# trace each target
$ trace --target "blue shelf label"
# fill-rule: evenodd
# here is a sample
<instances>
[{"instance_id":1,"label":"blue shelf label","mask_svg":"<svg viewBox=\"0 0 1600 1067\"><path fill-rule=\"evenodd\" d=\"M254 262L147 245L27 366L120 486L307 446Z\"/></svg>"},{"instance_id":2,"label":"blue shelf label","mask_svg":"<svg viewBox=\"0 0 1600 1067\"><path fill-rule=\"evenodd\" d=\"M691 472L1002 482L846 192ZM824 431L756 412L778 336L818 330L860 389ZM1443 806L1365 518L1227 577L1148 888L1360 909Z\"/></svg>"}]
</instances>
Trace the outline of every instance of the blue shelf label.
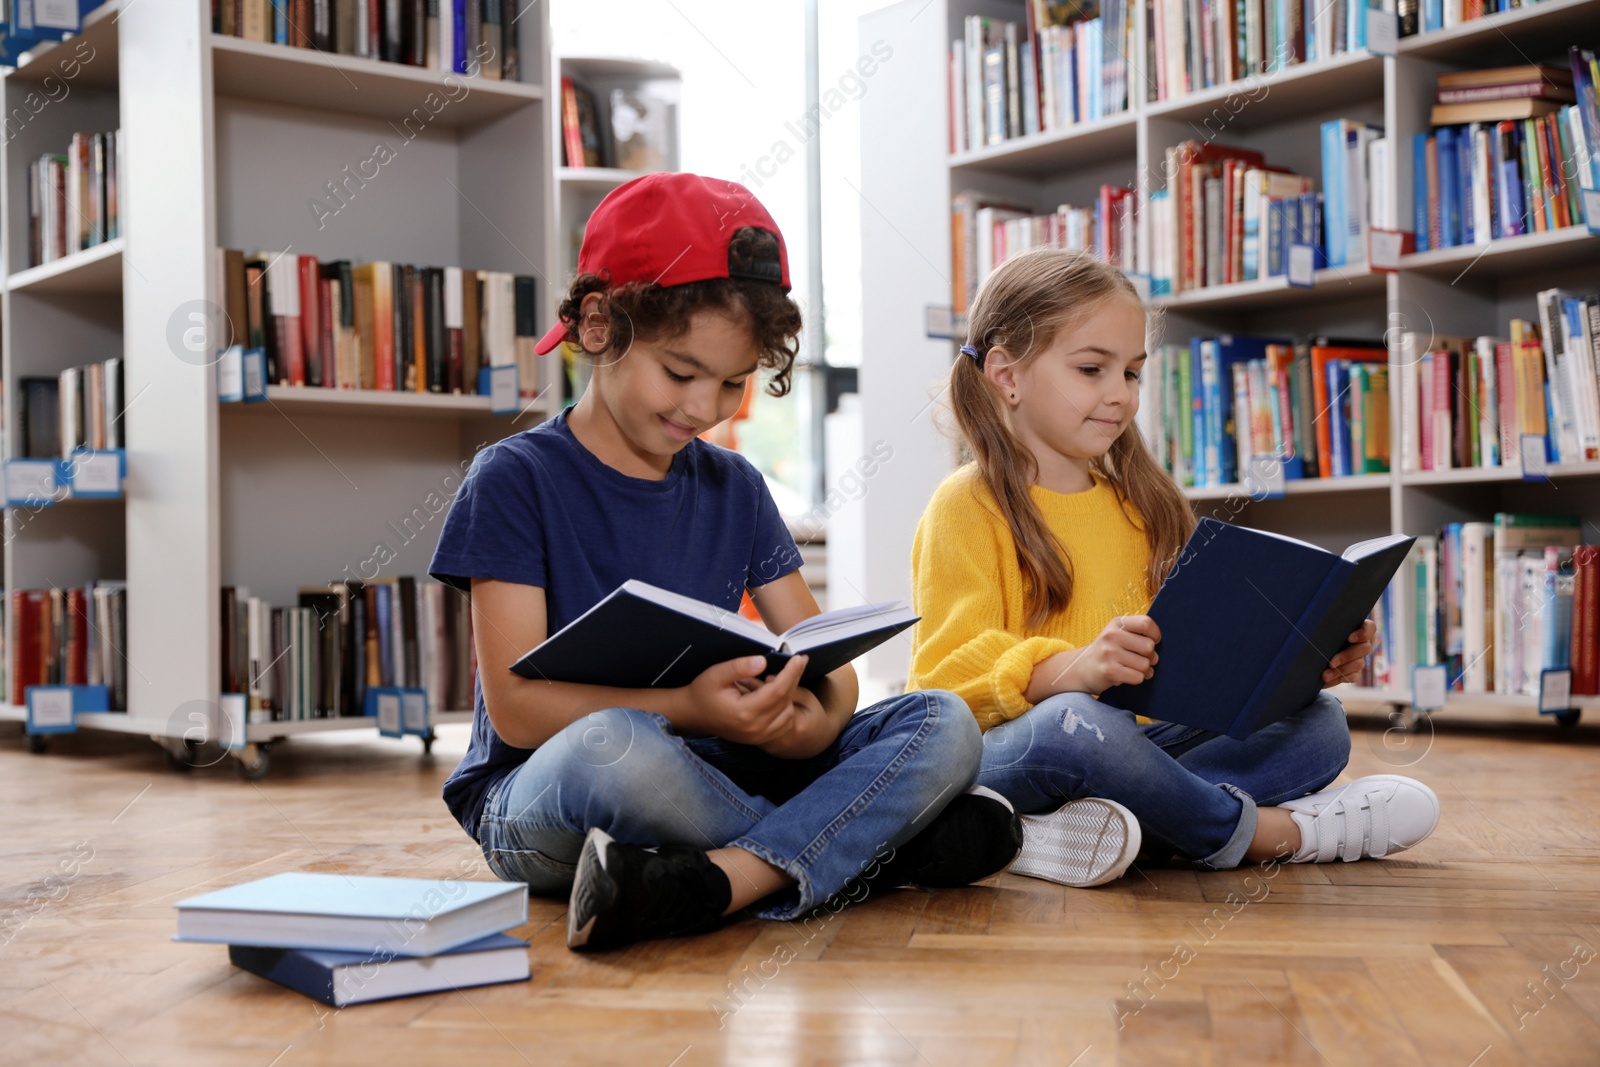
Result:
<instances>
[{"instance_id":1,"label":"blue shelf label","mask_svg":"<svg viewBox=\"0 0 1600 1067\"><path fill-rule=\"evenodd\" d=\"M27 711L26 732L30 734L51 734L76 732L77 728L76 717L79 713L109 711L109 689L103 685L32 685L25 688Z\"/></svg>"},{"instance_id":2,"label":"blue shelf label","mask_svg":"<svg viewBox=\"0 0 1600 1067\"><path fill-rule=\"evenodd\" d=\"M5 463L5 502L8 507L24 506L37 508L54 504L58 499L58 461L50 459L12 459Z\"/></svg>"},{"instance_id":3,"label":"blue shelf label","mask_svg":"<svg viewBox=\"0 0 1600 1067\"><path fill-rule=\"evenodd\" d=\"M512 364L481 368L479 376L478 389L479 394L489 396L491 400L491 414L517 414L520 409L520 385L517 366Z\"/></svg>"},{"instance_id":4,"label":"blue shelf label","mask_svg":"<svg viewBox=\"0 0 1600 1067\"><path fill-rule=\"evenodd\" d=\"M122 496L123 480L126 473L126 452L120 449L108 450L77 449L69 460L59 461L58 484L67 487L72 497L96 499L116 499Z\"/></svg>"}]
</instances>

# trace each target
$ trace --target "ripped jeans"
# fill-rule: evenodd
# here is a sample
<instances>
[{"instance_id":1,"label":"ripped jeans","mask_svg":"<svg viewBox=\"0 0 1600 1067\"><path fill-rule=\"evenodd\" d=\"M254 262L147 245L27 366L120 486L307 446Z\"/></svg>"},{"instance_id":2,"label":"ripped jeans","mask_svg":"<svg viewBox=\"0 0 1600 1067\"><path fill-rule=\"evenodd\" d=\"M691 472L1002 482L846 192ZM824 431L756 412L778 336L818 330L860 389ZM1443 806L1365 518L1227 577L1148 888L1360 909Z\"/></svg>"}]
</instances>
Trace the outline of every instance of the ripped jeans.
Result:
<instances>
[{"instance_id":1,"label":"ripped jeans","mask_svg":"<svg viewBox=\"0 0 1600 1067\"><path fill-rule=\"evenodd\" d=\"M1139 821L1147 853L1177 854L1208 870L1238 866L1257 828L1257 806L1272 806L1326 787L1349 760L1350 738L1343 708L1337 699L1323 691L1309 706L1240 740L1192 727L1171 723L1139 724L1131 712L1111 707L1084 693L1059 694L1042 702L1017 718L987 731L978 783L1002 794L1024 815L1053 811L1067 801L1092 796L1114 800L1130 809Z\"/></svg>"}]
</instances>

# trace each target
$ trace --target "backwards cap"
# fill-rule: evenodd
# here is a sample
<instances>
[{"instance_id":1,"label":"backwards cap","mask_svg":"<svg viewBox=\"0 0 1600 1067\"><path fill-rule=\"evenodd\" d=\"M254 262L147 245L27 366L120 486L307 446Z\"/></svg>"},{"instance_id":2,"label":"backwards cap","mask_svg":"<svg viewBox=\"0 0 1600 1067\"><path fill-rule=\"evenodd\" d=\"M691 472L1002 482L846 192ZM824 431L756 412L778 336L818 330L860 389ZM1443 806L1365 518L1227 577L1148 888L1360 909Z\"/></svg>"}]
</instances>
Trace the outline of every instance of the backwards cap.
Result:
<instances>
[{"instance_id":1,"label":"backwards cap","mask_svg":"<svg viewBox=\"0 0 1600 1067\"><path fill-rule=\"evenodd\" d=\"M577 271L604 276L612 289L638 282L668 287L717 278L741 278L778 284L787 292L790 286L786 249L780 230L766 209L742 184L687 173L653 173L622 184L606 196L588 219ZM735 232L748 226L770 231L777 240L778 255L743 264L730 263L730 243ZM544 355L568 338L569 324L559 321L540 339L535 351Z\"/></svg>"}]
</instances>

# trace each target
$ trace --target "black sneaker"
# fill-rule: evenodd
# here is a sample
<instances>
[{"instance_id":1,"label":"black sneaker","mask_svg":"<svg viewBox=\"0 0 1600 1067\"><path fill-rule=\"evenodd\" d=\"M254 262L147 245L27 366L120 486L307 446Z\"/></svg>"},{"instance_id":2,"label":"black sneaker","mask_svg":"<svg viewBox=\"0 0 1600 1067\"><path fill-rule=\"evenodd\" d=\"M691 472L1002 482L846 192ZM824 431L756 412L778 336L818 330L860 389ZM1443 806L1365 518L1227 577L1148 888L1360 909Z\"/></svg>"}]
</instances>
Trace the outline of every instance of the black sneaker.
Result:
<instances>
[{"instance_id":1,"label":"black sneaker","mask_svg":"<svg viewBox=\"0 0 1600 1067\"><path fill-rule=\"evenodd\" d=\"M569 902L567 942L570 949L601 949L617 947L639 940L692 934L715 928L731 900L731 888L725 874L711 862L703 851L687 846L666 846L653 850L620 844L598 828L590 830L580 855Z\"/></svg>"},{"instance_id":2,"label":"black sneaker","mask_svg":"<svg viewBox=\"0 0 1600 1067\"><path fill-rule=\"evenodd\" d=\"M884 887L910 884L926 888L949 888L965 886L1005 869L1016 857L1023 844L1022 822L1008 801L986 787L974 787L953 799L929 825L896 851L869 882Z\"/></svg>"}]
</instances>

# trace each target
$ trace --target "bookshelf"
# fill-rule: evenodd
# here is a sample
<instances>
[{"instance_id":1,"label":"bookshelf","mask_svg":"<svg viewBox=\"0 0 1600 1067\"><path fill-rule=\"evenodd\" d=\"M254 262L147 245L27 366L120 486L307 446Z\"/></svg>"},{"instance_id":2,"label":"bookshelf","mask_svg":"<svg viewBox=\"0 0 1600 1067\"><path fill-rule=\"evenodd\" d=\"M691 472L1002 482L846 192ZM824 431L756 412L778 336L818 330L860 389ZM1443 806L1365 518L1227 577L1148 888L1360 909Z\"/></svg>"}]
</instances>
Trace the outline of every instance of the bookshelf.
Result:
<instances>
[{"instance_id":1,"label":"bookshelf","mask_svg":"<svg viewBox=\"0 0 1600 1067\"><path fill-rule=\"evenodd\" d=\"M559 74L550 97L551 158L556 162L561 278L570 278L576 268L583 228L593 210L612 189L651 171L618 167L612 142L613 122L612 92L640 93L665 106L666 153L659 170L679 170L679 131L678 104L681 93L681 75L674 66L653 60L611 56L565 54L558 52L554 61ZM593 93L598 125L605 148L602 167L563 165L563 101L559 78L568 78Z\"/></svg>"},{"instance_id":2,"label":"bookshelf","mask_svg":"<svg viewBox=\"0 0 1600 1067\"><path fill-rule=\"evenodd\" d=\"M534 276L539 322L550 321L561 279L556 259L555 173L547 105L550 66L547 10L535 4L515 20L523 81L497 81L212 34L210 5L194 0L113 0L87 19L83 35L40 53L2 81L9 112L80 40L93 50L66 94L40 111L2 146L6 280L0 324L6 400L6 456L16 455L17 379L108 355L124 357L128 470L122 500L7 511L6 590L118 578L128 582L128 711L79 715L78 726L150 736L181 766L194 755L183 740L197 713L214 719L220 695L220 587L242 586L278 605L294 605L298 590L350 576L386 539L395 543L381 574L425 576L443 514L402 538L389 530L443 483L449 493L479 447L542 422L560 401L524 398L517 414L495 415L486 396L271 387L263 404L218 403L215 368L169 340L194 308L219 307L216 249L287 250L320 258L456 266ZM40 267L28 268L27 164L77 131L119 127L124 134L122 238ZM265 774L273 742L300 734L373 727L374 719L356 717L249 723L244 748L232 752L243 777ZM390 144L393 156L330 218L308 209L345 167L370 159L377 143ZM470 708L429 709L434 724L470 720ZM22 719L22 709L6 704L0 718Z\"/></svg>"},{"instance_id":3,"label":"bookshelf","mask_svg":"<svg viewBox=\"0 0 1600 1067\"><path fill-rule=\"evenodd\" d=\"M893 41L895 52L862 100L863 351L880 354L861 367L862 442L885 440L895 448L895 482L875 485L848 517L871 535L849 581L868 602L908 597L911 538L926 501L957 459L934 408L958 343L926 332L929 310L950 309L951 197L968 189L1047 212L1060 203L1091 204L1101 183L1134 187L1142 199L1161 185L1165 149L1189 137L1262 150L1269 162L1321 180L1319 124L1343 117L1376 123L1400 146L1427 128L1439 72L1561 58L1570 43L1590 43L1600 19L1600 0L1551 0L1401 40L1392 57L1357 51L1259 76L1264 87L1238 108L1238 82L1151 104L1136 91L1129 112L951 155L947 105L928 106L936 90L946 102L951 48L970 14L1023 22L1024 5L1014 0L909 0L866 15L859 21L862 54L876 41ZM1600 291L1600 238L1576 227L1404 256L1394 274L1342 267L1318 271L1311 289L1291 288L1279 277L1153 297L1153 344L1217 333L1389 337L1391 370L1399 363L1398 327L1448 335L1505 334L1509 317L1537 320L1534 294L1545 288ZM1283 533L1339 550L1360 539L1392 532L1427 533L1448 522L1490 518L1498 510L1573 513L1600 529L1600 462L1552 466L1548 482L1525 481L1516 467L1401 473L1397 461L1391 473L1289 483L1282 499L1254 499L1240 486L1185 489L1197 512ZM1450 692L1444 714L1536 716L1534 697ZM1399 151L1384 176L1403 226L1413 217L1410 152ZM896 642L868 656L867 676L891 684L904 680L908 649ZM1343 688L1351 707L1387 707L1411 712L1409 691ZM1143 85L1142 53L1129 56L1129 88ZM1148 40L1144 8L1136 5L1133 40ZM1399 442L1398 389L1391 391L1391 440ZM1577 697L1574 709L1600 707L1594 698Z\"/></svg>"}]
</instances>

